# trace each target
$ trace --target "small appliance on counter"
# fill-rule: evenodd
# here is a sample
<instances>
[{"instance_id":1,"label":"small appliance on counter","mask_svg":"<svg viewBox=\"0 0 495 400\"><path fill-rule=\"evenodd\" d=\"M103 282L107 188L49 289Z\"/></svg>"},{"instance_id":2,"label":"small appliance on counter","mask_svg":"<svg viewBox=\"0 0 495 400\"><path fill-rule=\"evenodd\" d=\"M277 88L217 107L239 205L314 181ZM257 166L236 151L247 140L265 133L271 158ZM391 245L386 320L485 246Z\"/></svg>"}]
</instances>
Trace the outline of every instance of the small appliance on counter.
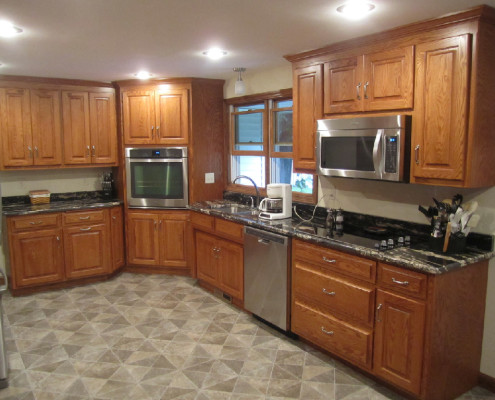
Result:
<instances>
[{"instance_id":1,"label":"small appliance on counter","mask_svg":"<svg viewBox=\"0 0 495 400\"><path fill-rule=\"evenodd\" d=\"M267 197L260 202L259 209L260 211L259 218L271 220L290 218L292 217L292 186L289 184L275 183L277 184L268 184L266 189Z\"/></svg>"},{"instance_id":2,"label":"small appliance on counter","mask_svg":"<svg viewBox=\"0 0 495 400\"><path fill-rule=\"evenodd\" d=\"M114 190L114 183L113 176L112 172L107 172L102 175L102 188L104 196L108 198L112 197Z\"/></svg>"}]
</instances>

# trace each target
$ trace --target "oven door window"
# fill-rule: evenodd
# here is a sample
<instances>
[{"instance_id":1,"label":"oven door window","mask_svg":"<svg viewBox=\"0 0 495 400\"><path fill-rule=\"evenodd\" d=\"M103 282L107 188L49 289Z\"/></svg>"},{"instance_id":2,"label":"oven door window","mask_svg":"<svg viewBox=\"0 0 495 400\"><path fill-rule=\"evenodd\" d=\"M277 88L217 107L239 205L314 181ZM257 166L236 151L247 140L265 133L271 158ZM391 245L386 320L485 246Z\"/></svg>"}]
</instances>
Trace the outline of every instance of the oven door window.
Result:
<instances>
[{"instance_id":1,"label":"oven door window","mask_svg":"<svg viewBox=\"0 0 495 400\"><path fill-rule=\"evenodd\" d=\"M133 198L162 199L182 199L184 196L183 167L182 162L131 162L131 190Z\"/></svg>"},{"instance_id":2,"label":"oven door window","mask_svg":"<svg viewBox=\"0 0 495 400\"><path fill-rule=\"evenodd\" d=\"M321 167L329 169L358 171L375 171L373 160L373 149L375 140L375 136L356 136L354 137L323 137L321 145Z\"/></svg>"}]
</instances>

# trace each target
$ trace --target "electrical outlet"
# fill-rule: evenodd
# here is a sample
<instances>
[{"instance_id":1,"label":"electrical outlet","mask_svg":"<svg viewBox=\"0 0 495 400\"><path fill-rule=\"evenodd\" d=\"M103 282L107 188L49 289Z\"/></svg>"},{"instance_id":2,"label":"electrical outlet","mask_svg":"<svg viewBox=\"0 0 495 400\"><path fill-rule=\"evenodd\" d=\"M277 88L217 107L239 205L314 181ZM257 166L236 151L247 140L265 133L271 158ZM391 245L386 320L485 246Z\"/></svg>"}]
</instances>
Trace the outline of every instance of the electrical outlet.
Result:
<instances>
[{"instance_id":1,"label":"electrical outlet","mask_svg":"<svg viewBox=\"0 0 495 400\"><path fill-rule=\"evenodd\" d=\"M215 178L214 173L205 173L205 182L206 184L210 183L214 183L215 182Z\"/></svg>"}]
</instances>

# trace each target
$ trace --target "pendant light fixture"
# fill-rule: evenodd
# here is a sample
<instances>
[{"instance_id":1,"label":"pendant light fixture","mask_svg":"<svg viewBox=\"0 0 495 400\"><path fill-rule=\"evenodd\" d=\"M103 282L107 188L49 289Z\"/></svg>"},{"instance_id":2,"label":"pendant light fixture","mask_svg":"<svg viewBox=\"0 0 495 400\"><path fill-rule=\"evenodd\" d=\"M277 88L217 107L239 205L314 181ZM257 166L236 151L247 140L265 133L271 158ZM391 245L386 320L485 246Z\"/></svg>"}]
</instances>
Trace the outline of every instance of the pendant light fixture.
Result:
<instances>
[{"instance_id":1,"label":"pendant light fixture","mask_svg":"<svg viewBox=\"0 0 495 400\"><path fill-rule=\"evenodd\" d=\"M242 72L246 72L246 68L240 67L236 67L232 69L234 72L238 72L238 78L236 82L235 83L235 94L238 95L243 95L246 93L246 89L244 81L242 79Z\"/></svg>"}]
</instances>

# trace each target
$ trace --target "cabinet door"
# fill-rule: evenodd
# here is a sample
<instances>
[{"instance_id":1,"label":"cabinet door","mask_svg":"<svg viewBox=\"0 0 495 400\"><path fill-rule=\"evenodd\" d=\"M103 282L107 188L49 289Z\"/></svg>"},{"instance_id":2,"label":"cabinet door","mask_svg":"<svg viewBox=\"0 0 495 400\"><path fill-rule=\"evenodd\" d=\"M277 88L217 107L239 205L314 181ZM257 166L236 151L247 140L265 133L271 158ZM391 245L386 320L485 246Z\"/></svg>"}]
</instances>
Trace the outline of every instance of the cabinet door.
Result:
<instances>
[{"instance_id":1,"label":"cabinet door","mask_svg":"<svg viewBox=\"0 0 495 400\"><path fill-rule=\"evenodd\" d=\"M91 147L92 163L99 164L113 164L117 162L117 138L116 127L115 104L115 97L114 93L89 93L90 117L90 127Z\"/></svg>"},{"instance_id":2,"label":"cabinet door","mask_svg":"<svg viewBox=\"0 0 495 400\"><path fill-rule=\"evenodd\" d=\"M220 249L217 251L218 273L218 279L220 288L226 293L227 293L238 299L243 300L243 285L244 281L243 270L243 248L241 245L228 241L219 239L216 247Z\"/></svg>"},{"instance_id":3,"label":"cabinet door","mask_svg":"<svg viewBox=\"0 0 495 400\"><path fill-rule=\"evenodd\" d=\"M368 111L402 109L413 108L414 45L405 48L401 48L370 54L364 56L364 72L363 87L364 109Z\"/></svg>"},{"instance_id":4,"label":"cabinet door","mask_svg":"<svg viewBox=\"0 0 495 400\"><path fill-rule=\"evenodd\" d=\"M414 122L412 126L412 139L411 146L413 154L411 158L412 182L420 182L421 178L442 179L462 182L465 175L465 156L467 143L468 115L468 89L470 62L470 47L471 39L470 35L459 36L421 44L416 47L416 66L415 107Z\"/></svg>"},{"instance_id":5,"label":"cabinet door","mask_svg":"<svg viewBox=\"0 0 495 400\"><path fill-rule=\"evenodd\" d=\"M108 227L105 223L98 225L93 225L77 226L64 228L64 247L66 276L68 279L85 277L109 273L110 271L110 264L111 252L109 252L110 244L108 233Z\"/></svg>"},{"instance_id":6,"label":"cabinet door","mask_svg":"<svg viewBox=\"0 0 495 400\"><path fill-rule=\"evenodd\" d=\"M3 146L2 153L3 165L11 167L27 166L32 165L33 160L31 122L30 99L30 94L28 89L0 89L0 122L2 141Z\"/></svg>"},{"instance_id":7,"label":"cabinet door","mask_svg":"<svg viewBox=\"0 0 495 400\"><path fill-rule=\"evenodd\" d=\"M147 213L141 213L129 212L127 222L127 258L129 264L142 265L158 265L159 260L158 223L159 219L157 214Z\"/></svg>"},{"instance_id":8,"label":"cabinet door","mask_svg":"<svg viewBox=\"0 0 495 400\"><path fill-rule=\"evenodd\" d=\"M64 266L62 240L62 233L60 228L50 229L17 233L11 234L11 268L13 280L13 288L59 282L63 281L64 277Z\"/></svg>"},{"instance_id":9,"label":"cabinet door","mask_svg":"<svg viewBox=\"0 0 495 400\"><path fill-rule=\"evenodd\" d=\"M62 150L61 109L60 92L57 90L31 90L31 107L32 129L33 140L34 162L35 165L60 165L62 162Z\"/></svg>"},{"instance_id":10,"label":"cabinet door","mask_svg":"<svg viewBox=\"0 0 495 400\"><path fill-rule=\"evenodd\" d=\"M160 235L159 233L160 242L159 246L160 250L160 265L171 267L178 267L183 268L187 267L186 254L186 240L187 216L184 214L171 215L171 214L160 217L159 225Z\"/></svg>"},{"instance_id":11,"label":"cabinet door","mask_svg":"<svg viewBox=\"0 0 495 400\"><path fill-rule=\"evenodd\" d=\"M218 255L216 243L216 238L213 236L196 230L195 238L196 252L196 265L198 278L203 280L215 286L218 286L218 280L217 263Z\"/></svg>"},{"instance_id":12,"label":"cabinet door","mask_svg":"<svg viewBox=\"0 0 495 400\"><path fill-rule=\"evenodd\" d=\"M62 94L63 122L64 154L64 164L88 164L91 162L90 151L90 135L89 112L89 103L88 92L78 91L71 92L65 91Z\"/></svg>"},{"instance_id":13,"label":"cabinet door","mask_svg":"<svg viewBox=\"0 0 495 400\"><path fill-rule=\"evenodd\" d=\"M151 90L138 90L134 91L124 91L122 99L123 103L123 119L124 145L141 144L149 144L154 143L155 128L154 117L154 92Z\"/></svg>"},{"instance_id":14,"label":"cabinet door","mask_svg":"<svg viewBox=\"0 0 495 400\"><path fill-rule=\"evenodd\" d=\"M123 266L125 264L124 253L123 220L123 213L121 207L115 207L110 210L111 218L111 229L112 251L112 263L111 272L112 272Z\"/></svg>"},{"instance_id":15,"label":"cabinet door","mask_svg":"<svg viewBox=\"0 0 495 400\"><path fill-rule=\"evenodd\" d=\"M322 96L322 64L308 67L294 69L293 74L294 89L293 96L293 155L294 169L299 170L314 171L316 168L316 154L315 150L316 142L316 121L322 118L323 101Z\"/></svg>"},{"instance_id":16,"label":"cabinet door","mask_svg":"<svg viewBox=\"0 0 495 400\"><path fill-rule=\"evenodd\" d=\"M374 372L378 375L398 386L416 394L420 392L422 368L425 319L425 307L424 303L381 290L377 290L375 321L374 370Z\"/></svg>"},{"instance_id":17,"label":"cabinet door","mask_svg":"<svg viewBox=\"0 0 495 400\"><path fill-rule=\"evenodd\" d=\"M162 144L188 144L189 124L188 99L188 89L168 89L155 92L155 103L156 122L155 126L156 134L156 142Z\"/></svg>"},{"instance_id":18,"label":"cabinet door","mask_svg":"<svg viewBox=\"0 0 495 400\"><path fill-rule=\"evenodd\" d=\"M362 101L364 88L363 75L363 56L358 56L330 61L324 64L324 80L325 84L324 93L324 110L325 114L343 113L362 111L363 107Z\"/></svg>"}]
</instances>

